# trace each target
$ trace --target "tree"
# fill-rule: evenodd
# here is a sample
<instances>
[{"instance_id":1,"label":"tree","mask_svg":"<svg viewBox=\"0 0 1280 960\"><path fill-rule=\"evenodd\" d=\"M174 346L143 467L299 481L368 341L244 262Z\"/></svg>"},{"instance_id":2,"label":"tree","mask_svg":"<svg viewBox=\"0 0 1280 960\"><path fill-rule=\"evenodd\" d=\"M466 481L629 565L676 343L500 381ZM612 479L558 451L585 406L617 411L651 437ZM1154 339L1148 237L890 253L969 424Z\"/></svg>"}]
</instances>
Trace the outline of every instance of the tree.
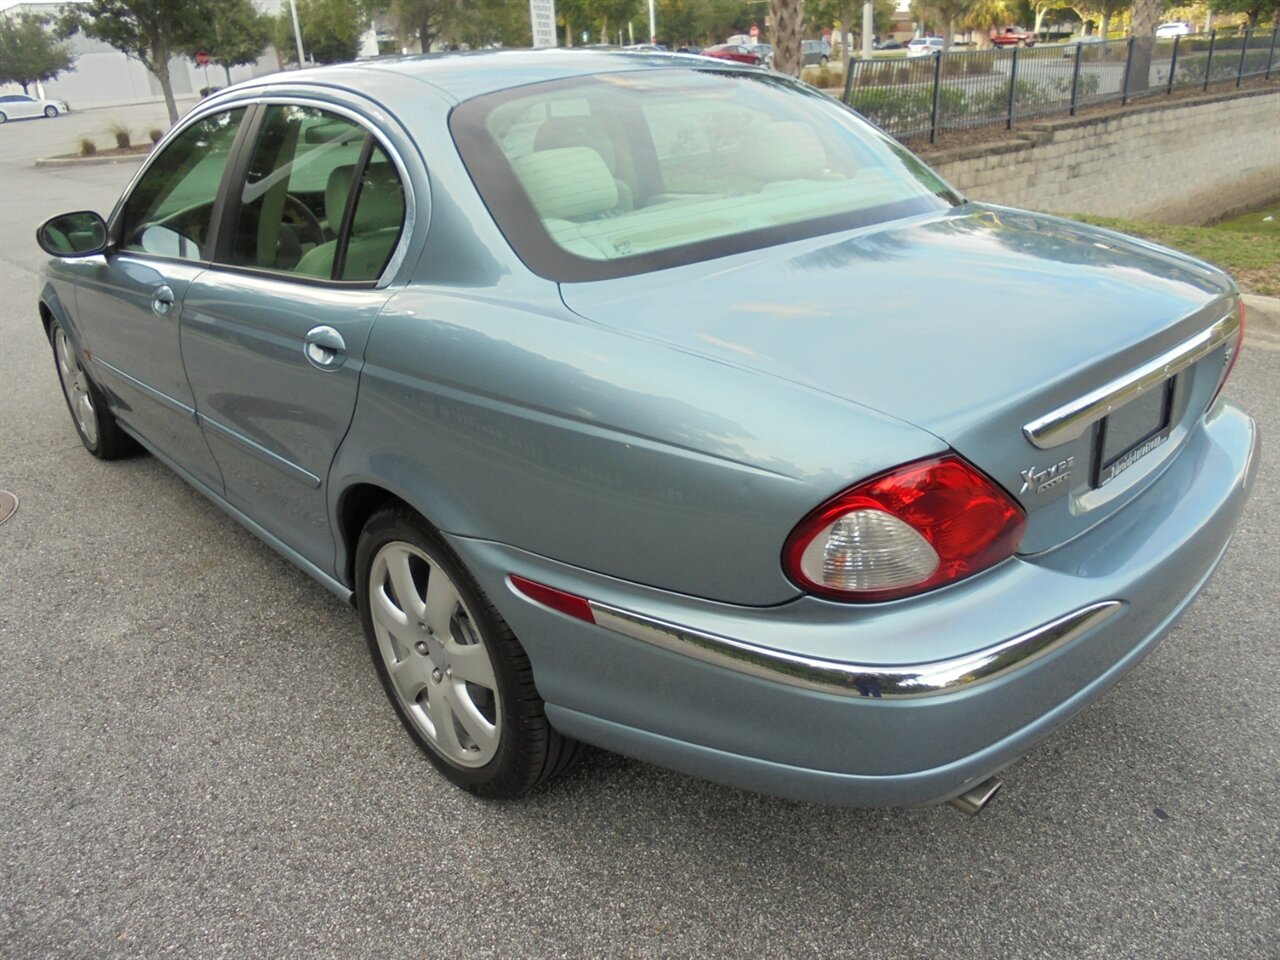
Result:
<instances>
[{"instance_id":1,"label":"tree","mask_svg":"<svg viewBox=\"0 0 1280 960\"><path fill-rule=\"evenodd\" d=\"M457 6L454 0L390 0L385 10L395 25L402 44L407 47L417 41L422 52L429 52L432 46L443 34L451 15L457 13Z\"/></svg>"},{"instance_id":2,"label":"tree","mask_svg":"<svg viewBox=\"0 0 1280 960\"><path fill-rule=\"evenodd\" d=\"M1048 13L1056 9L1074 9L1065 5L1059 0L1029 0L1027 5L1034 18L1032 31L1038 34L1043 30L1044 21Z\"/></svg>"},{"instance_id":3,"label":"tree","mask_svg":"<svg viewBox=\"0 0 1280 960\"><path fill-rule=\"evenodd\" d=\"M479 49L493 45L508 46L529 46L532 41L529 8L528 3L513 3L508 0L468 0L457 5L455 14L446 20L445 36L453 43L463 44L472 49Z\"/></svg>"},{"instance_id":4,"label":"tree","mask_svg":"<svg viewBox=\"0 0 1280 960\"><path fill-rule=\"evenodd\" d=\"M579 41L575 33L588 23L589 17L588 10L588 0L556 0L556 11L558 23L564 26L563 46L572 47Z\"/></svg>"},{"instance_id":5,"label":"tree","mask_svg":"<svg viewBox=\"0 0 1280 960\"><path fill-rule=\"evenodd\" d=\"M1129 62L1127 66L1128 76L1128 87L1130 91L1142 91L1148 89L1150 68L1153 49L1154 30L1160 21L1165 4L1164 0L1135 0L1130 26L1130 34L1134 41L1130 47Z\"/></svg>"},{"instance_id":6,"label":"tree","mask_svg":"<svg viewBox=\"0 0 1280 960\"><path fill-rule=\"evenodd\" d=\"M171 123L176 123L178 116L169 69L169 61L189 45L197 29L216 18L223 4L216 0L89 0L85 3L69 7L60 22L61 29L68 34L81 31L90 37L104 41L139 62L156 77L161 87Z\"/></svg>"},{"instance_id":7,"label":"tree","mask_svg":"<svg viewBox=\"0 0 1280 960\"><path fill-rule=\"evenodd\" d=\"M351 61L358 53L360 37L366 26L362 11L348 0L297 0L297 10L305 54L317 64ZM297 52L291 13L287 1L273 28L272 41L283 61L297 63Z\"/></svg>"},{"instance_id":8,"label":"tree","mask_svg":"<svg viewBox=\"0 0 1280 960\"><path fill-rule=\"evenodd\" d=\"M695 42L700 36L707 9L706 4L691 0L657 0L656 13L660 35L666 38L672 49Z\"/></svg>"},{"instance_id":9,"label":"tree","mask_svg":"<svg viewBox=\"0 0 1280 960\"><path fill-rule=\"evenodd\" d=\"M23 14L12 18L7 14L0 14L0 83L19 83L27 95L31 84L55 79L61 72L74 70L75 58L64 44L60 43L48 29L48 19Z\"/></svg>"},{"instance_id":10,"label":"tree","mask_svg":"<svg viewBox=\"0 0 1280 960\"><path fill-rule=\"evenodd\" d=\"M990 33L994 29L1010 25L1013 17L1013 13L1007 0L972 0L963 23L966 28L977 32L979 48L991 47Z\"/></svg>"},{"instance_id":11,"label":"tree","mask_svg":"<svg viewBox=\"0 0 1280 960\"><path fill-rule=\"evenodd\" d=\"M803 0L770 0L770 13L772 20L773 66L778 72L799 78L803 65L803 55L801 45L804 22L804 11Z\"/></svg>"},{"instance_id":12,"label":"tree","mask_svg":"<svg viewBox=\"0 0 1280 960\"><path fill-rule=\"evenodd\" d=\"M224 68L229 85L231 67L255 63L271 40L273 23L272 18L259 12L249 0L228 0L212 21L201 23L182 52L194 61L201 52L207 54L211 62Z\"/></svg>"},{"instance_id":13,"label":"tree","mask_svg":"<svg viewBox=\"0 0 1280 960\"><path fill-rule=\"evenodd\" d=\"M843 38L840 43L842 56L848 57L856 47L854 36L861 36L863 0L808 0L805 5L806 19L811 24L835 28ZM873 0L873 30L876 37L889 33L892 29L895 0Z\"/></svg>"},{"instance_id":14,"label":"tree","mask_svg":"<svg viewBox=\"0 0 1280 960\"><path fill-rule=\"evenodd\" d=\"M1131 5L1132 0L1077 0L1079 6L1084 8L1084 12L1096 16L1098 24L1098 33L1104 40L1108 37L1112 18ZM1077 8L1077 13L1082 12Z\"/></svg>"},{"instance_id":15,"label":"tree","mask_svg":"<svg viewBox=\"0 0 1280 960\"><path fill-rule=\"evenodd\" d=\"M969 15L971 0L912 0L911 5L913 13L922 24L926 21L940 21L943 26L944 49L949 49L957 30Z\"/></svg>"},{"instance_id":16,"label":"tree","mask_svg":"<svg viewBox=\"0 0 1280 960\"><path fill-rule=\"evenodd\" d=\"M584 5L590 26L597 29L600 42L609 43L613 31L621 30L624 24L636 17L641 12L641 0L586 0Z\"/></svg>"},{"instance_id":17,"label":"tree","mask_svg":"<svg viewBox=\"0 0 1280 960\"><path fill-rule=\"evenodd\" d=\"M1246 18L1249 29L1256 29L1263 14L1270 12L1273 24L1280 21L1280 3L1273 0L1216 0L1212 5L1214 13L1242 14Z\"/></svg>"}]
</instances>

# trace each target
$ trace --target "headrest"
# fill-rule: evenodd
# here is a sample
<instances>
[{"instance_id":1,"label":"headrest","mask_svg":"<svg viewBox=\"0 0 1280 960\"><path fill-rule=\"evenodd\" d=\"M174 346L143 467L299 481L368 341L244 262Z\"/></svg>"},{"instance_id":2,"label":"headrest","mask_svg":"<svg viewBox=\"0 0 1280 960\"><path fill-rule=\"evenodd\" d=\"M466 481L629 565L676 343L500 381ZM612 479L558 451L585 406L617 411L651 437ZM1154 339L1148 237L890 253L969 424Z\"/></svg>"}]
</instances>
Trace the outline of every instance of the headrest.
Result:
<instances>
[{"instance_id":1,"label":"headrest","mask_svg":"<svg viewBox=\"0 0 1280 960\"><path fill-rule=\"evenodd\" d=\"M366 233L387 227L398 226L403 218L404 208L403 191L393 166L389 162L371 163L363 174L352 233ZM330 172L325 194L325 212L331 229L337 230L344 214L355 165L342 165Z\"/></svg>"},{"instance_id":2,"label":"headrest","mask_svg":"<svg viewBox=\"0 0 1280 960\"><path fill-rule=\"evenodd\" d=\"M595 119L585 116L550 117L542 123L535 136L533 147L535 151L572 147L588 147L599 153L610 171L616 170L616 159L612 143L607 133Z\"/></svg>"},{"instance_id":3,"label":"headrest","mask_svg":"<svg viewBox=\"0 0 1280 960\"><path fill-rule=\"evenodd\" d=\"M405 203L401 183L391 163L369 164L363 176L352 228L352 235L361 235L380 230L399 226L403 220Z\"/></svg>"},{"instance_id":4,"label":"headrest","mask_svg":"<svg viewBox=\"0 0 1280 960\"><path fill-rule=\"evenodd\" d=\"M355 168L354 164L346 164L335 168L330 172L326 186L325 195L325 214L332 230L336 232L343 216Z\"/></svg>"},{"instance_id":5,"label":"headrest","mask_svg":"<svg viewBox=\"0 0 1280 960\"><path fill-rule=\"evenodd\" d=\"M617 209L619 198L617 184L599 152L586 147L567 147L554 149L536 150L512 161L513 170L541 219L577 219Z\"/></svg>"},{"instance_id":6,"label":"headrest","mask_svg":"<svg viewBox=\"0 0 1280 960\"><path fill-rule=\"evenodd\" d=\"M755 141L745 153L743 159L747 174L765 181L778 181L816 177L828 166L827 154L815 131L807 124L797 121L775 121L761 126L752 131Z\"/></svg>"}]
</instances>

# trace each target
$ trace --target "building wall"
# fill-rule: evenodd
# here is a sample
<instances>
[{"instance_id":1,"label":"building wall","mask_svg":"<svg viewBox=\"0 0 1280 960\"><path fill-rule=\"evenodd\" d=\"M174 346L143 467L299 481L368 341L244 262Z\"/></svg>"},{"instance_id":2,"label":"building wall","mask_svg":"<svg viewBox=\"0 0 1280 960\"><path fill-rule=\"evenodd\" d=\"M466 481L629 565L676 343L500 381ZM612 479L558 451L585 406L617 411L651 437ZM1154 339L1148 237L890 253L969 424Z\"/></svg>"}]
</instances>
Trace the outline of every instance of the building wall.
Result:
<instances>
[{"instance_id":1,"label":"building wall","mask_svg":"<svg viewBox=\"0 0 1280 960\"><path fill-rule=\"evenodd\" d=\"M940 152L926 157L933 167L971 199L1065 213L1085 213L1178 223L1200 223L1250 208L1280 195L1280 87L1171 101L1159 99L1118 111L1043 123L1028 128L1024 139Z\"/></svg>"}]
</instances>

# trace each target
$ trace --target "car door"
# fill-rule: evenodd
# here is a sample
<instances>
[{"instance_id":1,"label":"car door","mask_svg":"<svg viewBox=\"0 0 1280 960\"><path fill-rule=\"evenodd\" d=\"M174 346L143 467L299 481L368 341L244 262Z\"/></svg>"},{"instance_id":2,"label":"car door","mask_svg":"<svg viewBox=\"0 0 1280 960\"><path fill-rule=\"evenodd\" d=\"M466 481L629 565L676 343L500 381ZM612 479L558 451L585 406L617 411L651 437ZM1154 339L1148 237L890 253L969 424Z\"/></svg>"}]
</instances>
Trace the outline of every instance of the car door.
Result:
<instances>
[{"instance_id":1,"label":"car door","mask_svg":"<svg viewBox=\"0 0 1280 960\"><path fill-rule=\"evenodd\" d=\"M408 203L406 180L385 146L354 116L334 109L292 102L258 106L257 130L227 200L226 231L215 266L197 277L186 293L181 341L202 429L220 467L228 501L305 560L329 571L335 549L325 499L328 469L351 420L365 343L374 320L390 296L382 279L390 274L404 233Z\"/></svg>"},{"instance_id":2,"label":"car door","mask_svg":"<svg viewBox=\"0 0 1280 960\"><path fill-rule=\"evenodd\" d=\"M180 327L185 293L211 260L217 198L245 112L244 107L206 115L184 128L143 171L117 209L109 229L113 242L104 255L75 262L78 330L102 386L108 391L118 417L142 436L158 454L217 492L222 486L216 464L196 421L194 399L184 368L180 345Z\"/></svg>"}]
</instances>

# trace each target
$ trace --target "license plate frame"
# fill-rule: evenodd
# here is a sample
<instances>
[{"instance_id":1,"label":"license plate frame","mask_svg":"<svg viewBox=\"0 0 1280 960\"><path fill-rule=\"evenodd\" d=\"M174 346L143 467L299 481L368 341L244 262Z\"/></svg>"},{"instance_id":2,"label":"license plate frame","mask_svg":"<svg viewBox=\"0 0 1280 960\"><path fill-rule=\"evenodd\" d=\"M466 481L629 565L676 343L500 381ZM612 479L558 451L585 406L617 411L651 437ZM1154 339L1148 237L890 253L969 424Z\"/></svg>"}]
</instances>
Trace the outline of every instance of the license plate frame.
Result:
<instances>
[{"instance_id":1,"label":"license plate frame","mask_svg":"<svg viewBox=\"0 0 1280 960\"><path fill-rule=\"evenodd\" d=\"M1095 434L1093 487L1098 488L1109 483L1166 441L1172 428L1172 412L1176 377L1171 377L1155 388L1108 415L1098 423Z\"/></svg>"}]
</instances>

